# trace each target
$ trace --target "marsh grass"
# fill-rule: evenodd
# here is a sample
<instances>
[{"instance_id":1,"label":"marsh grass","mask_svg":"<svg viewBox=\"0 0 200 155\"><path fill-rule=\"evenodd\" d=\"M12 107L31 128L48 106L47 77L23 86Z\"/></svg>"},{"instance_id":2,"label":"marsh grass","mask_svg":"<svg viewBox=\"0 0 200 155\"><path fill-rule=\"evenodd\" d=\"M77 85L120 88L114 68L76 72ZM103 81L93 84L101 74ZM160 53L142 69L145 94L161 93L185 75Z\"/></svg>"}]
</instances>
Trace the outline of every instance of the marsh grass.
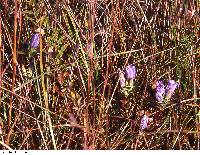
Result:
<instances>
[{"instance_id":1,"label":"marsh grass","mask_svg":"<svg viewBox=\"0 0 200 155\"><path fill-rule=\"evenodd\" d=\"M0 123L2 131L0 141L1 149L199 149L200 145L200 119L199 115L200 87L199 35L200 21L200 1L183 1L179 0L171 1L153 0L147 1L131 0L117 0L113 1L103 0L59 0L52 1L24 0L20 1L0 0L0 7L0 87ZM158 103L155 98L155 82L160 79L164 80L165 85L170 78L180 82L180 86L171 99L163 104ZM122 92L119 85L118 69L124 70L128 64L134 64L138 73L131 89L126 96ZM40 39L40 46L33 51L29 46L30 39L37 28L43 29L45 33ZM148 114L153 120L144 132L139 132L141 116L143 112Z\"/></svg>"}]
</instances>

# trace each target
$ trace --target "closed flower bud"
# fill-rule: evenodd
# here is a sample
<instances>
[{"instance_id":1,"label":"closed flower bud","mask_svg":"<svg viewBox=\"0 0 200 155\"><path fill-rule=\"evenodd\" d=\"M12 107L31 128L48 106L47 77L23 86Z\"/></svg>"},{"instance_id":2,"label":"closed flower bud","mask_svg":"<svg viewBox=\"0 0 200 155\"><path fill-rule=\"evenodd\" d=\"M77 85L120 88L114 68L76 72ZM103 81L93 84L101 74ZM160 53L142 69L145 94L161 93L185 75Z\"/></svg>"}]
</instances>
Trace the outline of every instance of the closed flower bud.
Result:
<instances>
[{"instance_id":1,"label":"closed flower bud","mask_svg":"<svg viewBox=\"0 0 200 155\"><path fill-rule=\"evenodd\" d=\"M33 36L31 37L30 44L30 48L37 48L39 45L40 38L40 34L38 33L37 33L33 34Z\"/></svg>"},{"instance_id":2,"label":"closed flower bud","mask_svg":"<svg viewBox=\"0 0 200 155\"><path fill-rule=\"evenodd\" d=\"M125 87L126 81L124 75L124 74L120 69L119 71L119 80L121 88Z\"/></svg>"},{"instance_id":3,"label":"closed flower bud","mask_svg":"<svg viewBox=\"0 0 200 155\"><path fill-rule=\"evenodd\" d=\"M158 101L161 102L162 102L164 97L165 91L164 85L162 81L157 81L156 84L156 92L155 96Z\"/></svg>"},{"instance_id":4,"label":"closed flower bud","mask_svg":"<svg viewBox=\"0 0 200 155\"><path fill-rule=\"evenodd\" d=\"M136 75L136 69L134 65L128 65L125 69L126 79L129 80L127 79L131 80L135 79Z\"/></svg>"},{"instance_id":5,"label":"closed flower bud","mask_svg":"<svg viewBox=\"0 0 200 155\"><path fill-rule=\"evenodd\" d=\"M39 46L40 42L40 35L43 36L45 34L43 29L39 28L37 29L36 29L34 34L32 36L30 42L30 48L37 48Z\"/></svg>"}]
</instances>

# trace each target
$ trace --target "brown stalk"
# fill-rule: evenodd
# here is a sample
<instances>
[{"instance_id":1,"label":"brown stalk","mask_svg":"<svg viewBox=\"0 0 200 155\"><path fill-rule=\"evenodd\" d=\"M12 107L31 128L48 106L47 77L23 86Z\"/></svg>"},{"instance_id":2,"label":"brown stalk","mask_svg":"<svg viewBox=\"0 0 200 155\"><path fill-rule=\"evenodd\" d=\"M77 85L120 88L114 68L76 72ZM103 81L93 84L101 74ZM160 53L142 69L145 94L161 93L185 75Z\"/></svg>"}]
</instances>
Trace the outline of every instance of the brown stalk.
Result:
<instances>
[{"instance_id":1,"label":"brown stalk","mask_svg":"<svg viewBox=\"0 0 200 155\"><path fill-rule=\"evenodd\" d=\"M94 33L95 29L94 31L95 13L95 8L96 0L92 1L94 2L91 2L91 50L90 48L91 56L92 56L91 59L91 65L92 65L91 67L92 71L91 69L90 79L93 78L93 69L96 67L92 66L96 64L95 63L93 60L94 44L95 43L94 40ZM93 123L94 121L93 127L94 131L93 129L93 140L92 149L96 148L95 147L95 140L96 142L95 137L96 137L95 132L95 117L93 117ZM93 93L94 97L93 99L94 113L93 113L95 116L95 110L96 112L95 105L96 107L95 103L96 105L95 100L95 88L94 86L96 85L93 85L94 95ZM91 83L92 85L92 82Z\"/></svg>"},{"instance_id":2,"label":"brown stalk","mask_svg":"<svg viewBox=\"0 0 200 155\"><path fill-rule=\"evenodd\" d=\"M16 73L17 59L16 53L17 49L17 35L16 37L17 33L17 10L18 12L17 7L17 0L15 0L15 4L14 19L14 40L13 40L14 42L12 54L13 56L13 60L12 64L13 68L12 86L12 91L10 99L10 107L8 117L8 133L6 141L6 144L9 145L10 138L10 134L12 131L11 126L12 110L13 98L14 88L16 76Z\"/></svg>"},{"instance_id":3,"label":"brown stalk","mask_svg":"<svg viewBox=\"0 0 200 155\"><path fill-rule=\"evenodd\" d=\"M2 60L2 56L3 54L2 51L3 53L2 48L2 30L1 19L2 21L1 16L1 12L0 14L0 88L2 86L2 63L3 65ZM0 106L1 104L1 94L2 90L0 89Z\"/></svg>"}]
</instances>

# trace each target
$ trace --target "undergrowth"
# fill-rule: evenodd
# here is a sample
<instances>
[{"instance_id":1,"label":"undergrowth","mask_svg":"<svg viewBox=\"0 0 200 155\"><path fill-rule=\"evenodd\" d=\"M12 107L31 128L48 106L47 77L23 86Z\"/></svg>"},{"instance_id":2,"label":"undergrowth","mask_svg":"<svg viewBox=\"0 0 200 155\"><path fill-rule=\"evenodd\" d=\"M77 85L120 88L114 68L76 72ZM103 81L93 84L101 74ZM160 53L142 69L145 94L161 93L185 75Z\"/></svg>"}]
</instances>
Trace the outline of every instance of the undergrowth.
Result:
<instances>
[{"instance_id":1,"label":"undergrowth","mask_svg":"<svg viewBox=\"0 0 200 155\"><path fill-rule=\"evenodd\" d=\"M187 1L179 0L170 1L156 0L143 1L139 0L43 0L22 0L14 2L10 0L0 0L0 111L0 135L1 149L137 149L200 149L200 113L199 109L200 93L200 47L200 1L196 0ZM181 83L170 100L161 104L155 98L156 81L162 79L165 85L171 79ZM136 75L132 87L128 87L125 94L120 87L119 69L123 72L127 65L134 65L136 69ZM147 114L152 120L145 131L140 132L140 122L143 114ZM39 33L39 45L35 48L31 48L30 44L31 38L35 33Z\"/></svg>"}]
</instances>

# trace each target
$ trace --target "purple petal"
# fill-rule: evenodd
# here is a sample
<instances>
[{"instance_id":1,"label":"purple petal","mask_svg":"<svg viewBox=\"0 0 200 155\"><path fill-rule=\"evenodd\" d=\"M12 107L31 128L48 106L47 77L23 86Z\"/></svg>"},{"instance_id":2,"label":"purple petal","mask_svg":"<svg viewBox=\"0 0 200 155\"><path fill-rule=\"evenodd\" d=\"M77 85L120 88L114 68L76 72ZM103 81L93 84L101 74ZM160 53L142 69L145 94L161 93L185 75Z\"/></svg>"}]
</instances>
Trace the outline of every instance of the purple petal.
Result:
<instances>
[{"instance_id":1,"label":"purple petal","mask_svg":"<svg viewBox=\"0 0 200 155\"><path fill-rule=\"evenodd\" d=\"M156 92L155 96L158 101L161 102L163 101L165 90L164 85L162 81L157 81L156 84Z\"/></svg>"},{"instance_id":2,"label":"purple petal","mask_svg":"<svg viewBox=\"0 0 200 155\"><path fill-rule=\"evenodd\" d=\"M149 120L148 116L144 115L142 119L141 118L140 129L143 130L146 128L147 128Z\"/></svg>"},{"instance_id":3,"label":"purple petal","mask_svg":"<svg viewBox=\"0 0 200 155\"><path fill-rule=\"evenodd\" d=\"M136 69L134 65L129 65L125 68L126 78L129 79L135 79L136 75Z\"/></svg>"},{"instance_id":4,"label":"purple petal","mask_svg":"<svg viewBox=\"0 0 200 155\"><path fill-rule=\"evenodd\" d=\"M162 102L164 97L163 95L158 92L156 92L155 96L158 102Z\"/></svg>"},{"instance_id":5,"label":"purple petal","mask_svg":"<svg viewBox=\"0 0 200 155\"><path fill-rule=\"evenodd\" d=\"M165 93L165 90L164 85L162 81L157 81L156 84L156 92L160 92L158 93L163 94Z\"/></svg>"},{"instance_id":6,"label":"purple petal","mask_svg":"<svg viewBox=\"0 0 200 155\"><path fill-rule=\"evenodd\" d=\"M178 83L173 80L169 80L168 83L168 85L167 85L165 93L168 98L172 98L171 97L173 94L175 90L179 85L179 83Z\"/></svg>"},{"instance_id":7,"label":"purple petal","mask_svg":"<svg viewBox=\"0 0 200 155\"><path fill-rule=\"evenodd\" d=\"M30 43L30 47L33 48L37 48L39 45L40 34L38 33L37 33L33 34L33 36L31 38Z\"/></svg>"}]
</instances>

